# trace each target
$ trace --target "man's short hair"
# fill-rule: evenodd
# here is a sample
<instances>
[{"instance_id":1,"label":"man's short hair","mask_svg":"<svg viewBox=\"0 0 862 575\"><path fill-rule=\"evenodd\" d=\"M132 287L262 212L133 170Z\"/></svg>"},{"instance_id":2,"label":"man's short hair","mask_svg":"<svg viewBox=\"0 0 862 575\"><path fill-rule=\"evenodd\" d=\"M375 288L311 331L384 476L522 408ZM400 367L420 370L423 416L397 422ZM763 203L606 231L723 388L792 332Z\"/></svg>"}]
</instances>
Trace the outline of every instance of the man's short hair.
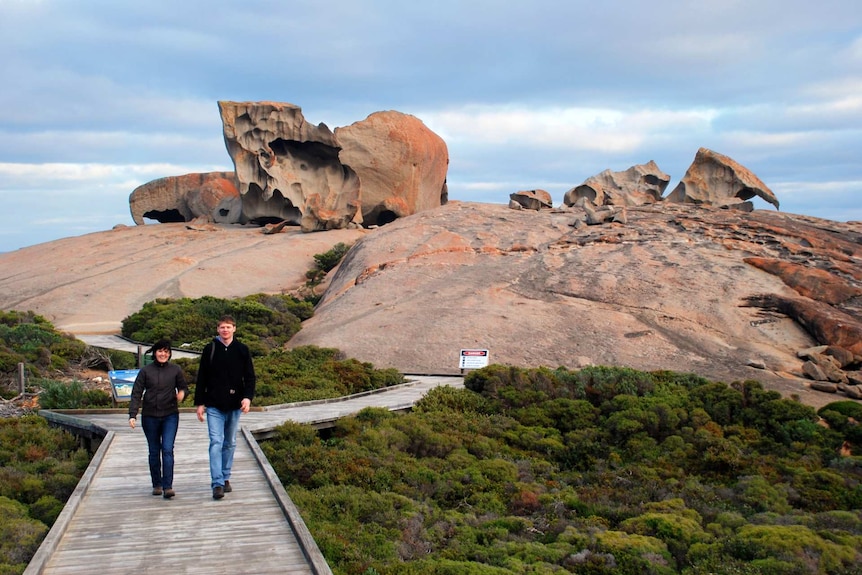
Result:
<instances>
[{"instance_id":1,"label":"man's short hair","mask_svg":"<svg viewBox=\"0 0 862 575\"><path fill-rule=\"evenodd\" d=\"M236 326L236 322L234 318L230 315L224 315L219 318L218 324L227 323L231 324L235 327Z\"/></svg>"}]
</instances>

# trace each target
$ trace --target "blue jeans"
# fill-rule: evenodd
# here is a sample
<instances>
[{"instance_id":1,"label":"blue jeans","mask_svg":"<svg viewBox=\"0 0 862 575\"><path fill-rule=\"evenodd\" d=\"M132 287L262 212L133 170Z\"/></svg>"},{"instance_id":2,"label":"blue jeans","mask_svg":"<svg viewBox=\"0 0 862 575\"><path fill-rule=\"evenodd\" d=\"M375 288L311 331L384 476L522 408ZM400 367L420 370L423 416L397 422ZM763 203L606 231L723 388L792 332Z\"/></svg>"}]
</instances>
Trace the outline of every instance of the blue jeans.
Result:
<instances>
[{"instance_id":1,"label":"blue jeans","mask_svg":"<svg viewBox=\"0 0 862 575\"><path fill-rule=\"evenodd\" d=\"M174 469L174 444L178 429L179 414L175 413L164 417L141 416L142 427L148 444L148 460L152 483L153 487L172 488Z\"/></svg>"},{"instance_id":2,"label":"blue jeans","mask_svg":"<svg viewBox=\"0 0 862 575\"><path fill-rule=\"evenodd\" d=\"M224 486L225 482L230 479L232 466L236 444L236 436L240 418L241 410L223 411L213 407L206 407L207 421L209 440L209 458L211 477L211 487Z\"/></svg>"}]
</instances>

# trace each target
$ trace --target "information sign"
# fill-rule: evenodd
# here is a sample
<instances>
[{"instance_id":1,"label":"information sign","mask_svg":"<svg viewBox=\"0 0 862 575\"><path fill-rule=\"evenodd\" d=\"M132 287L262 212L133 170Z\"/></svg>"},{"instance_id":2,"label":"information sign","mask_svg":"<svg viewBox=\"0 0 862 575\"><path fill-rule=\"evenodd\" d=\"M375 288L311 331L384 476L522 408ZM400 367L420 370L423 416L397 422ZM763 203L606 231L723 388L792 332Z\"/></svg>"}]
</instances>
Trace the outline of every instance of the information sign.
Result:
<instances>
[{"instance_id":1,"label":"information sign","mask_svg":"<svg viewBox=\"0 0 862 575\"><path fill-rule=\"evenodd\" d=\"M485 367L489 364L489 351L486 349L461 349L460 356L460 369L477 369Z\"/></svg>"},{"instance_id":2,"label":"information sign","mask_svg":"<svg viewBox=\"0 0 862 575\"><path fill-rule=\"evenodd\" d=\"M134 382L140 370L138 369L132 369L130 370L119 370L109 371L108 373L112 387L113 396L115 401L130 401Z\"/></svg>"}]
</instances>

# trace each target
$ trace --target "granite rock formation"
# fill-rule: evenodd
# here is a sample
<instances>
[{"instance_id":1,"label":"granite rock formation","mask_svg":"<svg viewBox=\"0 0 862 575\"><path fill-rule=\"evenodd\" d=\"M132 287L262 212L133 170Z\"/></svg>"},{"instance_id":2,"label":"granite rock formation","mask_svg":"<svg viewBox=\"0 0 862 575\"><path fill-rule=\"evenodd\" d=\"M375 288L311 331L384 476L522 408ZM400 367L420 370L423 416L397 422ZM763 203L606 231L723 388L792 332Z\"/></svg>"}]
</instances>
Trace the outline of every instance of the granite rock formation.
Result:
<instances>
[{"instance_id":1,"label":"granite rock formation","mask_svg":"<svg viewBox=\"0 0 862 575\"><path fill-rule=\"evenodd\" d=\"M581 184L569 190L565 193L563 201L566 206L575 206L580 198L585 198L597 206L606 205L622 206L639 205L659 202L670 180L670 176L660 170L656 163L652 160L646 164L635 165L624 171L614 172L608 169L587 179Z\"/></svg>"},{"instance_id":2,"label":"granite rock formation","mask_svg":"<svg viewBox=\"0 0 862 575\"><path fill-rule=\"evenodd\" d=\"M362 220L366 226L386 224L396 219L445 204L448 200L446 181L449 160L447 146L439 136L429 129L416 117L393 111L373 113L364 120L345 127L335 128L335 134L340 150L338 156L343 165L348 166L356 172L360 183Z\"/></svg>"},{"instance_id":3,"label":"granite rock formation","mask_svg":"<svg viewBox=\"0 0 862 575\"><path fill-rule=\"evenodd\" d=\"M732 206L746 201L757 196L779 209L779 201L770 189L752 172L729 157L705 148L700 148L682 180L664 200L671 202L718 206Z\"/></svg>"},{"instance_id":4,"label":"granite rock formation","mask_svg":"<svg viewBox=\"0 0 862 575\"><path fill-rule=\"evenodd\" d=\"M219 103L227 149L234 163L242 199L242 212L245 220L260 223L283 220L299 225L304 232L346 228L352 225L377 225L444 203L446 196L445 180L448 167L448 152L444 142L415 117L392 111L373 114L363 121L332 131L323 123L313 126L306 121L299 107L288 103L266 102L223 102Z\"/></svg>"},{"instance_id":5,"label":"granite rock formation","mask_svg":"<svg viewBox=\"0 0 862 575\"><path fill-rule=\"evenodd\" d=\"M415 373L456 372L459 348L488 348L492 362L520 366L621 365L643 370L674 369L728 382L755 378L771 388L815 404L835 400L816 391L798 353L821 344L844 349L853 359L846 369L859 369L861 298L855 295L836 303L836 290L853 295L862 285L862 224L845 224L761 210L750 212L671 203L626 207L626 223L607 219L598 225L575 225L587 217L583 207L542 211L513 210L497 205L454 202L374 231L351 250L339 268L316 311L289 345L311 344L342 349L349 356ZM820 289L803 289L785 273L746 261L753 257L795 264L818 276L831 275Z\"/></svg>"},{"instance_id":6,"label":"granite rock formation","mask_svg":"<svg viewBox=\"0 0 862 575\"><path fill-rule=\"evenodd\" d=\"M862 357L862 222L843 223L767 210L743 211L665 202L635 206L599 206L591 209L599 216L588 225L587 205L538 211L456 201L403 218L376 229L343 229L305 235L295 228L268 236L246 226L170 224L128 227L41 244L0 255L0 309L34 310L71 333L116 333L122 319L158 297L235 297L259 292L282 293L302 286L313 257L340 242L355 244L333 274L315 314L289 344L339 348L346 356L411 373L457 373L460 348L488 348L491 362L516 366L580 367L593 364L690 372L725 382L749 379L815 406L861 394Z\"/></svg>"},{"instance_id":7,"label":"granite rock formation","mask_svg":"<svg viewBox=\"0 0 862 575\"><path fill-rule=\"evenodd\" d=\"M140 186L133 190L129 199L131 215L134 222L139 225L144 225L146 219L154 220L160 223L184 222L199 218L204 218L219 223L237 223L241 221L241 204L237 188L235 174L231 172L209 172L166 177L154 180Z\"/></svg>"},{"instance_id":8,"label":"granite rock formation","mask_svg":"<svg viewBox=\"0 0 862 575\"><path fill-rule=\"evenodd\" d=\"M300 226L303 231L347 228L351 222L358 222L360 197L359 180L355 172L338 160L339 147L331 130L323 123L315 126L306 122L299 107L291 104L272 102L220 102L219 106L227 149L233 161L239 185L244 219L260 224L284 220Z\"/></svg>"},{"instance_id":9,"label":"granite rock formation","mask_svg":"<svg viewBox=\"0 0 862 575\"><path fill-rule=\"evenodd\" d=\"M527 209L534 210L549 209L553 208L551 195L545 190L538 189L534 190L523 190L510 194L510 198L509 207L515 209Z\"/></svg>"}]
</instances>

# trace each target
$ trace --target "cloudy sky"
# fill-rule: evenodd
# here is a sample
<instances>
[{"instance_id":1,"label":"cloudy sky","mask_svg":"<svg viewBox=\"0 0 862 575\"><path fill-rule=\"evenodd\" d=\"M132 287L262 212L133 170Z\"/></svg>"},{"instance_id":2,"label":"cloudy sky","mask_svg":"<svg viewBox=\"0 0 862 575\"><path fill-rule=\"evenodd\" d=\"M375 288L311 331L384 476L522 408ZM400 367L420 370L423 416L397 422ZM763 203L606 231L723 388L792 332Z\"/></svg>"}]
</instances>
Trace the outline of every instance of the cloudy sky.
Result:
<instances>
[{"instance_id":1,"label":"cloudy sky","mask_svg":"<svg viewBox=\"0 0 862 575\"><path fill-rule=\"evenodd\" d=\"M429 3L398 0L146 0L0 0L0 252L131 223L127 197L136 186L163 176L234 168L223 143L217 100L289 102L301 106L308 122L345 126L383 109L415 115L448 142L450 199L506 203L513 190L543 188L559 206L565 191L604 169L618 171L653 160L672 177L668 192L678 183L702 145L733 158L757 174L776 194L784 211L838 220L862 220L862 13L857 0L606 0L438 0ZM757 208L773 208L756 198Z\"/></svg>"}]
</instances>

